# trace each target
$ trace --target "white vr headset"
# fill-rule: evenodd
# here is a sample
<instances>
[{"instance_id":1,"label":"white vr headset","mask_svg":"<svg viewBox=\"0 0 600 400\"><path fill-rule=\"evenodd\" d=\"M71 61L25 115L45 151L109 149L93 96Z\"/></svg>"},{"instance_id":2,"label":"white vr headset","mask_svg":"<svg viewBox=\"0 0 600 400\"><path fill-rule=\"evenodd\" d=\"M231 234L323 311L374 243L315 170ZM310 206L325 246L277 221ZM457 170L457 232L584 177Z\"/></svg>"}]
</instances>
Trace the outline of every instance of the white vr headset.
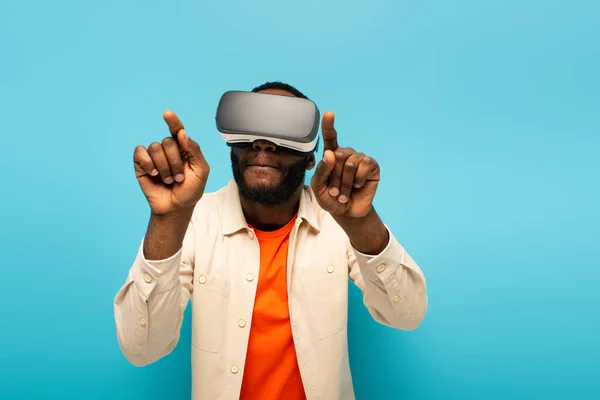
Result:
<instances>
[{"instance_id":1,"label":"white vr headset","mask_svg":"<svg viewBox=\"0 0 600 400\"><path fill-rule=\"evenodd\" d=\"M216 126L221 136L229 146L242 145L250 145L255 141L260 139L269 141L278 146L303 154L311 154L317 150L319 139L318 133L320 120L320 113L315 103L309 100L297 97L256 92L228 91L223 94L219 102L216 114Z\"/></svg>"}]
</instances>

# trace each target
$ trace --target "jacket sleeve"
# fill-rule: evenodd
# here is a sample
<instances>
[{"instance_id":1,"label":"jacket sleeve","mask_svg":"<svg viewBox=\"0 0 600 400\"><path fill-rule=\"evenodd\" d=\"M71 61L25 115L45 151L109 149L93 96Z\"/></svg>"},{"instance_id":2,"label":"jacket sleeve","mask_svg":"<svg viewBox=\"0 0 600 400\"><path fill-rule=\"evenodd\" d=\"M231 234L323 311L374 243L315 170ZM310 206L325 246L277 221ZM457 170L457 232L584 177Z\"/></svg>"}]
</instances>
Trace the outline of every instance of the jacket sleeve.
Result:
<instances>
[{"instance_id":1,"label":"jacket sleeve","mask_svg":"<svg viewBox=\"0 0 600 400\"><path fill-rule=\"evenodd\" d=\"M361 253L352 247L349 241L347 254L350 278L362 292L364 303L373 318L378 322L393 328L404 330L414 330L420 325L427 311L428 301L426 289L426 281L423 273L419 267L397 240L389 229L389 242L385 249L379 254L374 256Z\"/></svg>"},{"instance_id":2,"label":"jacket sleeve","mask_svg":"<svg viewBox=\"0 0 600 400\"><path fill-rule=\"evenodd\" d=\"M175 347L179 340L184 313L191 295L193 284L194 256L194 233L193 222L190 222L181 249L168 259L153 261L145 260L143 253L143 240L123 286L119 290L114 300L114 314L118 343L122 352L128 361L137 366L143 366L154 362L170 353Z\"/></svg>"}]
</instances>

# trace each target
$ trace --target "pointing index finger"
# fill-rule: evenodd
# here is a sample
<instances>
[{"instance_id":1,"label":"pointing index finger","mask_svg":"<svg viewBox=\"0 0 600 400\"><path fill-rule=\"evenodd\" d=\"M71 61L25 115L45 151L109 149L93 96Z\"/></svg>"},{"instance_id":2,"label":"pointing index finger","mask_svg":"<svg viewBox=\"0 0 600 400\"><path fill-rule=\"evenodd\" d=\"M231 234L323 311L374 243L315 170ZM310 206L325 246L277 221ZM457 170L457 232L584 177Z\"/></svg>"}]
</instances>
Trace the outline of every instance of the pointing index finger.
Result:
<instances>
[{"instance_id":1,"label":"pointing index finger","mask_svg":"<svg viewBox=\"0 0 600 400\"><path fill-rule=\"evenodd\" d=\"M169 128L171 134L177 141L178 134L184 127L178 116L172 111L168 110L162 115Z\"/></svg>"},{"instance_id":2,"label":"pointing index finger","mask_svg":"<svg viewBox=\"0 0 600 400\"><path fill-rule=\"evenodd\" d=\"M335 151L338 147L337 137L337 133L334 127L334 112L328 111L323 115L322 122L322 132L324 144L324 150L328 150Z\"/></svg>"}]
</instances>

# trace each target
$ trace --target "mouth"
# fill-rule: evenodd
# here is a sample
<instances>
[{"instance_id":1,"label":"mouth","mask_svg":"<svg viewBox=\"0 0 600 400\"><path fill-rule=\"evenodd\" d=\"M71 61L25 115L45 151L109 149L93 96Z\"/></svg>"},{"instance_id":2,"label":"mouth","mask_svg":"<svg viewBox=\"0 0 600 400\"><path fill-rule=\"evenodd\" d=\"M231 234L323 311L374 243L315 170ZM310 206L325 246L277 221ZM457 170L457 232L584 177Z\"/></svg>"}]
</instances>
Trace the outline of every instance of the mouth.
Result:
<instances>
[{"instance_id":1,"label":"mouth","mask_svg":"<svg viewBox=\"0 0 600 400\"><path fill-rule=\"evenodd\" d=\"M267 163L261 162L253 162L255 163L251 163L247 164L247 168L251 168L270 169L274 169L279 170L279 168L275 165Z\"/></svg>"},{"instance_id":2,"label":"mouth","mask_svg":"<svg viewBox=\"0 0 600 400\"><path fill-rule=\"evenodd\" d=\"M271 165L261 164L249 164L246 169L260 171L279 171L279 168L276 167Z\"/></svg>"}]
</instances>

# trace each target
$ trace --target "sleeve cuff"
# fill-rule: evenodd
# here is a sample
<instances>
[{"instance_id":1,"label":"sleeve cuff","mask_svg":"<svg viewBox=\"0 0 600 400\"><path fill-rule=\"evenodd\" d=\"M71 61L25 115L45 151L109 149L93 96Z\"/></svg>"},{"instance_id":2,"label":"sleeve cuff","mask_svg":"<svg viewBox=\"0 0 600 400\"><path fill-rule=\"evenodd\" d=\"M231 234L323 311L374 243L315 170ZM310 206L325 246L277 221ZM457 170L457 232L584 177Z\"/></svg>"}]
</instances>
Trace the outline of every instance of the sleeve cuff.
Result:
<instances>
[{"instance_id":1,"label":"sleeve cuff","mask_svg":"<svg viewBox=\"0 0 600 400\"><path fill-rule=\"evenodd\" d=\"M148 260L144 257L143 250L144 240L139 247L137 256L133 270L133 279L139 291L145 299L148 299L152 293L161 293L170 290L179 283L179 269L182 257L182 249L179 249L177 253L167 259L159 260Z\"/></svg>"},{"instance_id":2,"label":"sleeve cuff","mask_svg":"<svg viewBox=\"0 0 600 400\"><path fill-rule=\"evenodd\" d=\"M406 251L399 243L387 225L386 225L389 235L389 242L383 251L376 255L371 255L365 254L353 248L357 262L363 275L366 279L386 282L395 277L397 269L402 266L406 257Z\"/></svg>"}]
</instances>

